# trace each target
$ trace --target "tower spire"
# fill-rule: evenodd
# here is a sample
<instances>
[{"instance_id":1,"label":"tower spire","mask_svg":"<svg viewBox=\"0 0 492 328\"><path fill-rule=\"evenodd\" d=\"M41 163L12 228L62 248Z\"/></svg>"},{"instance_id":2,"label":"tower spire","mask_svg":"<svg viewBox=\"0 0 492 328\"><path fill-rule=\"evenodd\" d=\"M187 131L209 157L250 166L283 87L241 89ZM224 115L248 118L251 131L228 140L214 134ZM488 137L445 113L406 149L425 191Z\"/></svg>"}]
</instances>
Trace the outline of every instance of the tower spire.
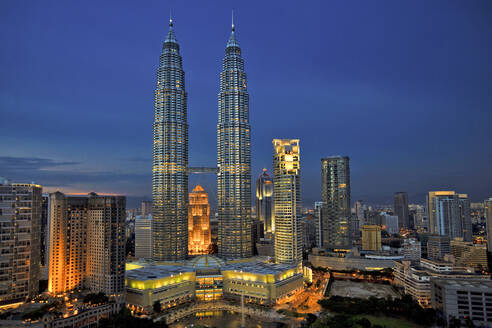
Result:
<instances>
[{"instance_id":1,"label":"tower spire","mask_svg":"<svg viewBox=\"0 0 492 328\"><path fill-rule=\"evenodd\" d=\"M234 11L232 8L231 25L231 34L228 42L226 48L229 47L239 47L239 44L236 38L235 34L234 15Z\"/></svg>"},{"instance_id":2,"label":"tower spire","mask_svg":"<svg viewBox=\"0 0 492 328\"><path fill-rule=\"evenodd\" d=\"M172 16L172 12L170 8L169 21L169 29L165 42L172 42L177 43L177 41L174 32L174 27Z\"/></svg>"}]
</instances>

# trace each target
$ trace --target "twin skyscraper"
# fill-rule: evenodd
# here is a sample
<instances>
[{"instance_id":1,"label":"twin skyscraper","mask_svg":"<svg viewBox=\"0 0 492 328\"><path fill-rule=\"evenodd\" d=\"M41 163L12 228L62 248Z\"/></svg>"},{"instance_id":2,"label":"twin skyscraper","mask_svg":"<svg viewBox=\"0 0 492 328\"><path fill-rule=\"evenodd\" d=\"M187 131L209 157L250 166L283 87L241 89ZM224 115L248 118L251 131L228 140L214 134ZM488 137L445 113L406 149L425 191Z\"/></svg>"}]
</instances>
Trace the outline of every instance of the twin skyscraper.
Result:
<instances>
[{"instance_id":1,"label":"twin skyscraper","mask_svg":"<svg viewBox=\"0 0 492 328\"><path fill-rule=\"evenodd\" d=\"M157 84L155 92L153 135L153 225L152 229L153 247L153 256L155 260L181 260L186 258L188 247L188 146L187 97L185 86L185 79L179 45L175 36L173 23L170 19L169 31L162 48L157 73ZM225 259L243 258L252 256L251 225L251 145L249 117L249 99L244 62L238 42L235 35L235 28L233 23L231 35L227 44L220 77L220 90L218 98L217 151L217 206L219 223L218 238L218 255Z\"/></svg>"}]
</instances>

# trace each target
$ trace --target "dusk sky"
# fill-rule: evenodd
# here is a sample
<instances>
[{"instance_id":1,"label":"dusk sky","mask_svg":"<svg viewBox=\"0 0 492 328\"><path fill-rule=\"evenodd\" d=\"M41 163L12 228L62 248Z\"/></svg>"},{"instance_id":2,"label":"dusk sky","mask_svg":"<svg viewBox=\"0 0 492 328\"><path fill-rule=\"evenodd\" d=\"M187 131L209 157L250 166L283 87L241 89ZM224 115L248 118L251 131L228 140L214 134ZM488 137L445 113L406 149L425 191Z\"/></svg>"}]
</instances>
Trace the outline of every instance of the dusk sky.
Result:
<instances>
[{"instance_id":1,"label":"dusk sky","mask_svg":"<svg viewBox=\"0 0 492 328\"><path fill-rule=\"evenodd\" d=\"M168 29L169 12L172 7L176 36L181 47L188 99L190 166L216 166L217 97L222 58L230 33L231 11L234 7L236 31L245 62L250 98L250 118L252 133L252 177L254 181L264 167L272 172L272 138L300 138L303 201L306 206L321 198L320 157L345 154L351 158L352 202L361 199L370 204L392 204L395 191L408 191L410 203L424 203L428 190L453 190L469 194L472 203L492 196L492 1L484 1L162 1L26 1L6 0L0 2L0 175L16 182L38 182L48 191L117 193L129 196L129 207L136 205L136 199L151 198L153 99L159 55ZM215 197L215 176L192 176L190 180L190 191L199 182Z\"/></svg>"}]
</instances>

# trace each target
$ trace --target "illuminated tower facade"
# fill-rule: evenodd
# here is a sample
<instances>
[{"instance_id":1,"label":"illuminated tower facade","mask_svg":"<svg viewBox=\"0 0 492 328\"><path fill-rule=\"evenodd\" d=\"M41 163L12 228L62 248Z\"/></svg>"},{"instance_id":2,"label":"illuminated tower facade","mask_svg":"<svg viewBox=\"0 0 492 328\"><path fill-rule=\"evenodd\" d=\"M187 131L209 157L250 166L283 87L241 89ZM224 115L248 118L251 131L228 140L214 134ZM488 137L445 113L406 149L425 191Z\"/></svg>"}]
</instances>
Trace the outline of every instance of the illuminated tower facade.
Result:
<instances>
[{"instance_id":1,"label":"illuminated tower facade","mask_svg":"<svg viewBox=\"0 0 492 328\"><path fill-rule=\"evenodd\" d=\"M273 214L273 181L264 168L263 172L257 180L256 183L256 205L257 217L264 225L264 230L265 234L271 234L273 229L273 223L274 219Z\"/></svg>"},{"instance_id":2,"label":"illuminated tower facade","mask_svg":"<svg viewBox=\"0 0 492 328\"><path fill-rule=\"evenodd\" d=\"M193 255L208 254L211 243L210 216L210 207L208 199L208 195L200 185L197 185L189 195L188 222L188 254Z\"/></svg>"},{"instance_id":3,"label":"illuminated tower facade","mask_svg":"<svg viewBox=\"0 0 492 328\"><path fill-rule=\"evenodd\" d=\"M274 243L275 261L278 263L297 263L302 261L302 241L301 210L302 206L301 197L300 164L300 148L298 139L273 139L274 152L273 157L274 179Z\"/></svg>"},{"instance_id":4,"label":"illuminated tower facade","mask_svg":"<svg viewBox=\"0 0 492 328\"><path fill-rule=\"evenodd\" d=\"M241 56L241 50L237 41L233 23L232 32L226 47L220 78L220 92L218 96L217 155L217 162L219 170L217 182L218 210L219 229L218 234L218 256L227 259L251 257L252 253L251 228L251 161L249 111L249 95L247 91L246 76L244 69L244 61Z\"/></svg>"},{"instance_id":5,"label":"illuminated tower facade","mask_svg":"<svg viewBox=\"0 0 492 328\"><path fill-rule=\"evenodd\" d=\"M322 246L326 248L336 248L351 249L352 243L350 224L351 214L349 157L345 156L334 156L321 159L322 173L322 198L323 204L321 216L322 216Z\"/></svg>"},{"instance_id":6,"label":"illuminated tower facade","mask_svg":"<svg viewBox=\"0 0 492 328\"><path fill-rule=\"evenodd\" d=\"M87 235L88 207L88 199L85 197L67 197L61 192L50 193L50 225L49 270L48 291L53 295L64 293L71 290L82 288L84 283L86 264Z\"/></svg>"},{"instance_id":7,"label":"illuminated tower facade","mask_svg":"<svg viewBox=\"0 0 492 328\"><path fill-rule=\"evenodd\" d=\"M125 214L126 200L125 196L99 196L93 192L86 196L67 196L60 192L50 193L50 234L48 291L52 294L58 294L85 287L95 293L102 292L117 300L123 300L125 279Z\"/></svg>"},{"instance_id":8,"label":"illuminated tower facade","mask_svg":"<svg viewBox=\"0 0 492 328\"><path fill-rule=\"evenodd\" d=\"M163 45L157 72L157 84L155 92L153 135L153 223L152 229L153 255L154 260L181 260L186 257L188 242L187 237L188 221L188 177L187 173L188 157L187 95L185 89L184 72L182 66L182 58L179 52L180 48L175 36L171 19L169 32Z\"/></svg>"}]
</instances>

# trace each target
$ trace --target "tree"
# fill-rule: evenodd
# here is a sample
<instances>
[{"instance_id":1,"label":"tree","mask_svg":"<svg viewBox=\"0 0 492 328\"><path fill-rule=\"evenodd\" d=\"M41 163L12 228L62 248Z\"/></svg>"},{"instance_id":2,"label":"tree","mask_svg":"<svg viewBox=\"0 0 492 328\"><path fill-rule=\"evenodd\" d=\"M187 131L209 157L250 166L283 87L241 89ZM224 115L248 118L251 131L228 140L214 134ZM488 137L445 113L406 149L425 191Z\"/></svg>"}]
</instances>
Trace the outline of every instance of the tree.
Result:
<instances>
[{"instance_id":1,"label":"tree","mask_svg":"<svg viewBox=\"0 0 492 328\"><path fill-rule=\"evenodd\" d=\"M99 304L104 304L109 302L109 298L102 292L98 292L100 293L91 293L84 296L83 301L85 303L94 304L92 305Z\"/></svg>"},{"instance_id":2,"label":"tree","mask_svg":"<svg viewBox=\"0 0 492 328\"><path fill-rule=\"evenodd\" d=\"M363 328L371 328L371 326L372 326L370 321L366 318L362 318L358 320L357 319L356 323Z\"/></svg>"},{"instance_id":3,"label":"tree","mask_svg":"<svg viewBox=\"0 0 492 328\"><path fill-rule=\"evenodd\" d=\"M456 317L451 317L449 321L449 323L448 327L451 328L459 328L461 327L461 323L460 319L454 318Z\"/></svg>"}]
</instances>

